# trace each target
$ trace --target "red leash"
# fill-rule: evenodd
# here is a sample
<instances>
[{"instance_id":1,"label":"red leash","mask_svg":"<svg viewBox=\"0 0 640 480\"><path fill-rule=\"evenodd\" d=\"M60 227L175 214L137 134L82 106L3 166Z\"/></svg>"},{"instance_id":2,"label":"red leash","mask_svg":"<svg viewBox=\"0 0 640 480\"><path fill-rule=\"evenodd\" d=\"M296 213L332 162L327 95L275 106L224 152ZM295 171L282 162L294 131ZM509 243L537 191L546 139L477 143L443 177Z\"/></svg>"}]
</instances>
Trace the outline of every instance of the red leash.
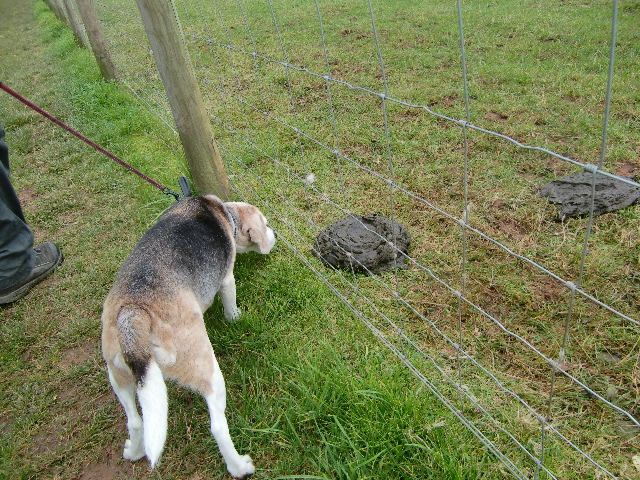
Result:
<instances>
[{"instance_id":1,"label":"red leash","mask_svg":"<svg viewBox=\"0 0 640 480\"><path fill-rule=\"evenodd\" d=\"M174 192L167 187L149 177L122 160L75 130L25 98L1 82L0 83L0 88L8 93L18 100L64 129L84 142L111 159L146 181L166 194L173 195L178 200L180 195Z\"/></svg>"}]
</instances>

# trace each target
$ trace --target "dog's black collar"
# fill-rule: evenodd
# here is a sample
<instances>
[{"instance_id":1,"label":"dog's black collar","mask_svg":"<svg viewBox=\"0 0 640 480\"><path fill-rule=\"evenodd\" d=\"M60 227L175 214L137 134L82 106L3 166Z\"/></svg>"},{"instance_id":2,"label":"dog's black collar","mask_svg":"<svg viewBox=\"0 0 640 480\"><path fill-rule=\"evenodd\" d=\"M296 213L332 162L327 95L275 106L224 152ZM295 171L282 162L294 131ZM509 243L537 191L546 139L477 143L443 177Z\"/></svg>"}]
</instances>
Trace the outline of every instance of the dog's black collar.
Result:
<instances>
[{"instance_id":1,"label":"dog's black collar","mask_svg":"<svg viewBox=\"0 0 640 480\"><path fill-rule=\"evenodd\" d=\"M238 219L233 209L227 208L225 206L225 211L226 211L231 224L232 230L232 234L234 239L236 238L237 230Z\"/></svg>"}]
</instances>

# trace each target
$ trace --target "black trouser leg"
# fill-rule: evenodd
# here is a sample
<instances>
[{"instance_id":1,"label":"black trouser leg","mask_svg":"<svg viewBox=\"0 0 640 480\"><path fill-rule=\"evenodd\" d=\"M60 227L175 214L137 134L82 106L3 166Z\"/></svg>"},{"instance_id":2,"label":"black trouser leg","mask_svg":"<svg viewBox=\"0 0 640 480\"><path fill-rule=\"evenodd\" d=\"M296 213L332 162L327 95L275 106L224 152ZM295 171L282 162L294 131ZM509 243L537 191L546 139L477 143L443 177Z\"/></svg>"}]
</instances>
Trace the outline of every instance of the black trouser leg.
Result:
<instances>
[{"instance_id":1,"label":"black trouser leg","mask_svg":"<svg viewBox=\"0 0 640 480\"><path fill-rule=\"evenodd\" d=\"M4 141L4 130L0 125L0 291L10 287L27 276L32 271L35 255L33 248L34 237L32 232L26 223L18 198L13 187L10 182L9 173L9 155L8 148Z\"/></svg>"}]
</instances>

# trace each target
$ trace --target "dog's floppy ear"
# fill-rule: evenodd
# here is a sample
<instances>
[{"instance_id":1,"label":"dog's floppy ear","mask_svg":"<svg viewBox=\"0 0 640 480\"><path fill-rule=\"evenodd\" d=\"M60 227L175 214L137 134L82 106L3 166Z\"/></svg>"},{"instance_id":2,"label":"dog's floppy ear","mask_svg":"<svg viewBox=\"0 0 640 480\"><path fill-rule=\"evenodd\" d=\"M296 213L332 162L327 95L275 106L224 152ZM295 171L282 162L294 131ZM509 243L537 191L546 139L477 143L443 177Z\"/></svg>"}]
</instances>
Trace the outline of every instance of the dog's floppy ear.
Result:
<instances>
[{"instance_id":1,"label":"dog's floppy ear","mask_svg":"<svg viewBox=\"0 0 640 480\"><path fill-rule=\"evenodd\" d=\"M243 202L226 202L225 206L232 214L236 222L237 229L235 238L237 251L241 253L248 251L255 251L264 254L268 254L274 246L275 240L275 236L273 230L267 226L267 220L257 207Z\"/></svg>"},{"instance_id":2,"label":"dog's floppy ear","mask_svg":"<svg viewBox=\"0 0 640 480\"><path fill-rule=\"evenodd\" d=\"M266 234L266 230L263 226L257 227L253 226L249 226L248 230L248 234L251 241L257 245L261 254L267 254L271 251L272 246Z\"/></svg>"}]
</instances>

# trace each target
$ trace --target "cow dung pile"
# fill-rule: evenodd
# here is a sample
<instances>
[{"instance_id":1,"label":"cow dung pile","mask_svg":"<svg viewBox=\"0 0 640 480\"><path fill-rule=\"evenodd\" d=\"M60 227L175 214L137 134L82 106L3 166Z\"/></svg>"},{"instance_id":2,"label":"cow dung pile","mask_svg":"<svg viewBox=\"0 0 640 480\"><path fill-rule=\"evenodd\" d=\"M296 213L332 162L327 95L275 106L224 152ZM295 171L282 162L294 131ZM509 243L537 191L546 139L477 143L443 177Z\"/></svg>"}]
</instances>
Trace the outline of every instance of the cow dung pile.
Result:
<instances>
[{"instance_id":1,"label":"cow dung pile","mask_svg":"<svg viewBox=\"0 0 640 480\"><path fill-rule=\"evenodd\" d=\"M406 227L380 214L368 214L363 216L355 215L350 215L334 223L318 234L314 244L313 253L324 262L335 268L366 272L379 273L394 268L403 268L405 257L402 253L406 254L410 243L410 236Z\"/></svg>"},{"instance_id":2,"label":"cow dung pile","mask_svg":"<svg viewBox=\"0 0 640 480\"><path fill-rule=\"evenodd\" d=\"M569 175L557 180L547 183L540 188L540 195L546 198L556 206L560 218L589 216L591 207L592 185L594 174L589 172L581 172ZM634 186L619 180L604 175L596 172L595 180L594 215L600 215L604 213L612 212L631 205L640 199L640 188Z\"/></svg>"}]
</instances>

